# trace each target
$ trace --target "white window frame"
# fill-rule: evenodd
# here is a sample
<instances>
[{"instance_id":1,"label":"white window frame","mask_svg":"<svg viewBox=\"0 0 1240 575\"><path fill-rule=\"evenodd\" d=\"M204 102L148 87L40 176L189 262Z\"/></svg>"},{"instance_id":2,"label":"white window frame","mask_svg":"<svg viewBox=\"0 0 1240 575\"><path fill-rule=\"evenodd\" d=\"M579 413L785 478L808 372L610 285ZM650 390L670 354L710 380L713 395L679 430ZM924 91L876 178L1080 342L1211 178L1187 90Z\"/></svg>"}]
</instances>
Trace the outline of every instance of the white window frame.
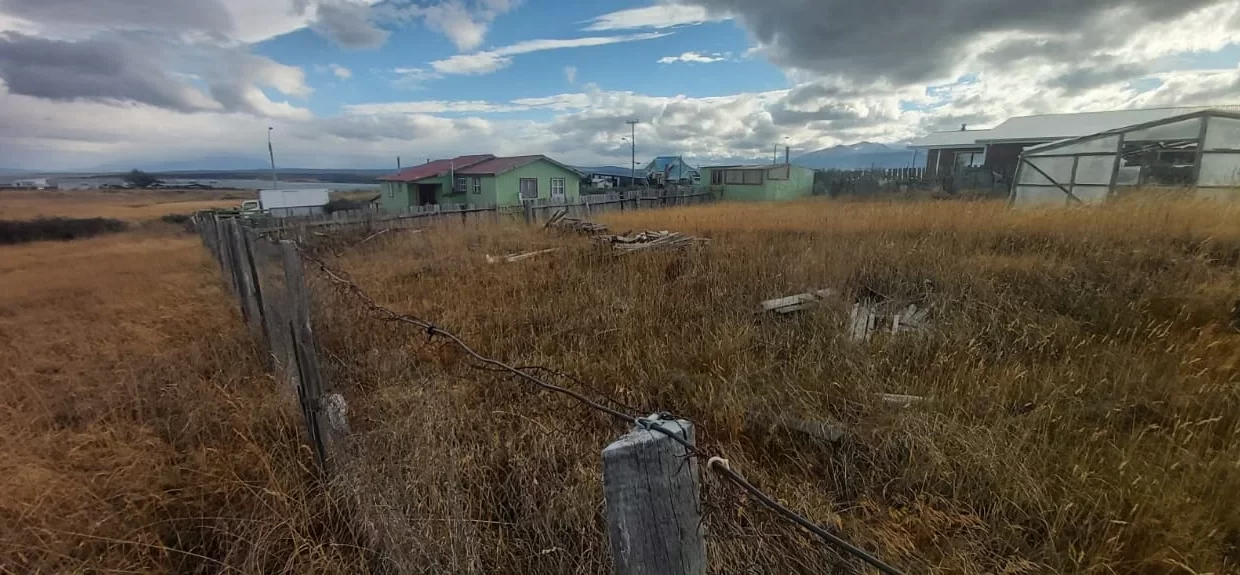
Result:
<instances>
[{"instance_id":1,"label":"white window frame","mask_svg":"<svg viewBox=\"0 0 1240 575\"><path fill-rule=\"evenodd\" d=\"M567 197L567 178L550 178L550 197ZM557 194L557 182L559 187L559 194Z\"/></svg>"},{"instance_id":2,"label":"white window frame","mask_svg":"<svg viewBox=\"0 0 1240 575\"><path fill-rule=\"evenodd\" d=\"M471 185L472 193L475 194L482 194L482 180L480 176L472 177Z\"/></svg>"},{"instance_id":3,"label":"white window frame","mask_svg":"<svg viewBox=\"0 0 1240 575\"><path fill-rule=\"evenodd\" d=\"M456 176L453 188L455 192L461 192L463 193L467 191L469 183L468 181L468 177L464 176Z\"/></svg>"}]
</instances>

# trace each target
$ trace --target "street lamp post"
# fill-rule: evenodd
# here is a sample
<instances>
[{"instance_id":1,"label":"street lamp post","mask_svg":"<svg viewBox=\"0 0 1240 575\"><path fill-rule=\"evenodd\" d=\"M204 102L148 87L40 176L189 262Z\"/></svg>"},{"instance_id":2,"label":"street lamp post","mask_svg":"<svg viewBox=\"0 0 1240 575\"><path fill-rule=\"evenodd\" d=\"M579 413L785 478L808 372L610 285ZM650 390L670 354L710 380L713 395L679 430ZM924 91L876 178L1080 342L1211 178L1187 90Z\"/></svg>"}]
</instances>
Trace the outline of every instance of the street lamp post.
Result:
<instances>
[{"instance_id":1,"label":"street lamp post","mask_svg":"<svg viewBox=\"0 0 1240 575\"><path fill-rule=\"evenodd\" d=\"M278 176L274 160L274 152L272 140L272 132L274 128L269 126L268 131L268 142L273 182L273 189L278 189Z\"/></svg>"},{"instance_id":2,"label":"street lamp post","mask_svg":"<svg viewBox=\"0 0 1240 575\"><path fill-rule=\"evenodd\" d=\"M631 134L630 138L631 148L631 185L636 188L635 171L636 162L635 157L635 128L639 121L640 120L633 119L625 122L631 126Z\"/></svg>"}]
</instances>

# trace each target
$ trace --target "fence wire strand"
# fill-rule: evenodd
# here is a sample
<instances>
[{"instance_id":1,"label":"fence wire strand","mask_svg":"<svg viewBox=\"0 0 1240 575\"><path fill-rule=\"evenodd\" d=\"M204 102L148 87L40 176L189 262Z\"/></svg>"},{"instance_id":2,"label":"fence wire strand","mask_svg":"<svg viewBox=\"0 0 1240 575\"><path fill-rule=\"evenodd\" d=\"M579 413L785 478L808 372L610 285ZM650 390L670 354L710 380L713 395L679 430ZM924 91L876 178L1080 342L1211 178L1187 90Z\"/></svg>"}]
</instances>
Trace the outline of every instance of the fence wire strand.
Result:
<instances>
[{"instance_id":1,"label":"fence wire strand","mask_svg":"<svg viewBox=\"0 0 1240 575\"><path fill-rule=\"evenodd\" d=\"M670 416L658 413L651 418L635 416L601 404L571 389L550 383L522 369L483 355L475 350L457 335L428 321L397 312L378 303L345 273L333 269L324 261L307 250L299 243L293 242L299 253L310 262L331 282L354 296L380 320L410 325L423 331L430 337L440 336L450 341L476 361L495 370L508 373L543 390L567 396L592 409L634 426L662 434L684 447L690 456L708 459L707 468L751 495L764 506L781 517L801 527L888 575L904 575L901 571L866 551L852 544L783 505L745 479L728 465L727 460L710 454L657 423ZM575 378L560 374L579 383Z\"/></svg>"}]
</instances>

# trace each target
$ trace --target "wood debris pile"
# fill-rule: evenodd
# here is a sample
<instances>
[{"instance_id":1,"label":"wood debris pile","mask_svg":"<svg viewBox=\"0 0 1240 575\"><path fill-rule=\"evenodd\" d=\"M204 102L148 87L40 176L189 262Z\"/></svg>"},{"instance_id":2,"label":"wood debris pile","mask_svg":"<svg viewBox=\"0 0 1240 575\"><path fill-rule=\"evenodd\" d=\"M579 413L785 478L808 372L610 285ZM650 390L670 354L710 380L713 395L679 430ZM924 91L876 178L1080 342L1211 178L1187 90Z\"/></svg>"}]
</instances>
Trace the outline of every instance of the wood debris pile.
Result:
<instances>
[{"instance_id":1,"label":"wood debris pile","mask_svg":"<svg viewBox=\"0 0 1240 575\"><path fill-rule=\"evenodd\" d=\"M568 218L566 210L560 209L553 213L550 219L544 224L544 228L553 228L566 231L570 231L590 235L601 234L608 231L607 226L600 224L576 218Z\"/></svg>"},{"instance_id":2,"label":"wood debris pile","mask_svg":"<svg viewBox=\"0 0 1240 575\"><path fill-rule=\"evenodd\" d=\"M848 336L855 341L868 341L875 332L885 332L896 334L918 332L928 328L931 308L924 300L913 303L882 299L876 302L869 298L859 298L853 306L848 325ZM804 311L818 305L837 294L833 289L821 289L815 291L762 301L755 312L781 315Z\"/></svg>"},{"instance_id":3,"label":"wood debris pile","mask_svg":"<svg viewBox=\"0 0 1240 575\"><path fill-rule=\"evenodd\" d=\"M707 243L708 239L665 230L663 231L647 231L632 235L625 234L621 235L597 236L599 242L623 253L685 247L700 243Z\"/></svg>"},{"instance_id":4,"label":"wood debris pile","mask_svg":"<svg viewBox=\"0 0 1240 575\"><path fill-rule=\"evenodd\" d=\"M591 235L601 244L612 248L621 253L677 248L707 242L707 239L669 231L644 231L634 235L630 232L617 235L607 235L607 226L589 221L567 217L567 210L556 210L543 227L549 229L557 229Z\"/></svg>"},{"instance_id":5,"label":"wood debris pile","mask_svg":"<svg viewBox=\"0 0 1240 575\"><path fill-rule=\"evenodd\" d=\"M928 320L931 310L928 305L911 303L906 305L892 302L870 303L857 302L853 307L850 319L850 337L855 341L867 341L874 332L883 331L896 334L922 331L928 327Z\"/></svg>"}]
</instances>

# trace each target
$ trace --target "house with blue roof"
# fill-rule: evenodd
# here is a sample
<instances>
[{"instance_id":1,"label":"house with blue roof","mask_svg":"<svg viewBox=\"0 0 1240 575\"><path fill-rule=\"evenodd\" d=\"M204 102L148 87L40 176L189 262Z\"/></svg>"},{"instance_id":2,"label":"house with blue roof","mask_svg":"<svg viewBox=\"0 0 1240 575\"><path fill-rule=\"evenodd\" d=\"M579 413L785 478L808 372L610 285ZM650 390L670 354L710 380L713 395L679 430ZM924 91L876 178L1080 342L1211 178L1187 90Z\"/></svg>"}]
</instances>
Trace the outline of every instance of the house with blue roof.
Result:
<instances>
[{"instance_id":1,"label":"house with blue roof","mask_svg":"<svg viewBox=\"0 0 1240 575\"><path fill-rule=\"evenodd\" d=\"M681 156L660 156L653 159L645 168L646 177L657 184L698 184L701 180L700 171L696 168L685 163Z\"/></svg>"}]
</instances>

